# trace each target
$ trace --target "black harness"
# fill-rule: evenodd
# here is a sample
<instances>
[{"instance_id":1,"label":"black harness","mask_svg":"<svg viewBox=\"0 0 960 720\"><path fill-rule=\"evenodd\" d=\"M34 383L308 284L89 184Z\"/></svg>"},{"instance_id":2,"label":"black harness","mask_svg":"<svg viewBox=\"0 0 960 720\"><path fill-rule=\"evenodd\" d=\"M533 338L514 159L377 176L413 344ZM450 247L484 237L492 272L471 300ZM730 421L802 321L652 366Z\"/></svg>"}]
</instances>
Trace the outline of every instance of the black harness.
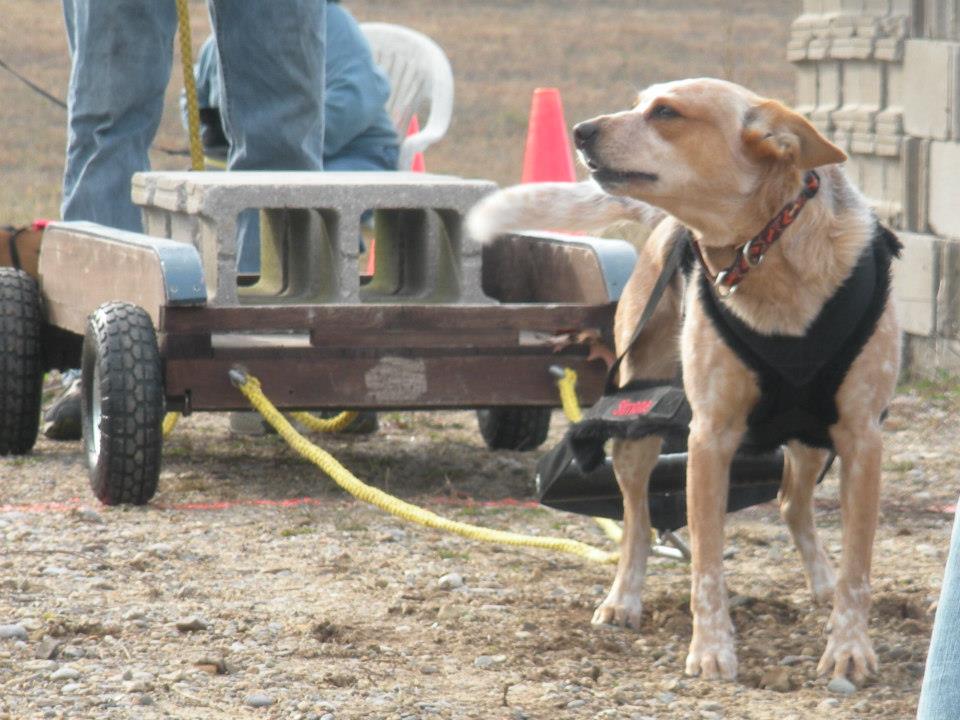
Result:
<instances>
[{"instance_id":1,"label":"black harness","mask_svg":"<svg viewBox=\"0 0 960 720\"><path fill-rule=\"evenodd\" d=\"M689 280L699 283L701 305L725 343L758 377L761 396L748 418L748 430L741 451L756 453L771 451L792 439L814 447L833 449L828 430L837 420L836 394L847 372L874 331L889 299L891 258L898 256L902 245L892 233L878 223L871 239L848 278L824 305L804 336L764 335L749 328L726 308L703 270L695 274L693 237L689 230L679 232L663 272L633 335L638 337L670 278L682 268ZM634 381L617 390L613 381L621 360L633 345L633 341L610 369L605 395L585 413L582 421L571 426L566 439L580 467L586 472L604 462L604 442L613 437L634 439L657 434L666 440L666 453L685 450L691 411L679 381L671 384L660 381Z\"/></svg>"},{"instance_id":2,"label":"black harness","mask_svg":"<svg viewBox=\"0 0 960 720\"><path fill-rule=\"evenodd\" d=\"M20 270L22 269L22 265L17 244L17 239L19 236L26 228L22 227L18 229L11 226L5 226L2 229L10 233L8 240L11 259L14 268Z\"/></svg>"},{"instance_id":3,"label":"black harness","mask_svg":"<svg viewBox=\"0 0 960 720\"><path fill-rule=\"evenodd\" d=\"M839 420L835 397L850 367L872 334L889 300L892 258L899 256L902 246L892 232L877 223L871 241L863 251L850 276L825 304L803 336L764 335L750 328L725 307L702 272L698 278L701 305L724 341L745 365L758 375L760 398L748 417L748 434L743 444L756 451L770 450L789 440L798 440L812 447L833 449L828 428Z\"/></svg>"}]
</instances>

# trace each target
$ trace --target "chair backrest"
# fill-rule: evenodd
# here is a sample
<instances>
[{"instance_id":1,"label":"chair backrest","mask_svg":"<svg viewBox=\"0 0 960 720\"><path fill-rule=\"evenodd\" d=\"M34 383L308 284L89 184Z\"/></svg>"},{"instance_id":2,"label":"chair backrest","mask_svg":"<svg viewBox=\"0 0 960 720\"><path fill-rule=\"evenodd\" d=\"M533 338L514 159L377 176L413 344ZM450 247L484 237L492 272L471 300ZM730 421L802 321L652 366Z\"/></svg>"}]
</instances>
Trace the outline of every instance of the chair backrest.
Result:
<instances>
[{"instance_id":1,"label":"chair backrest","mask_svg":"<svg viewBox=\"0 0 960 720\"><path fill-rule=\"evenodd\" d=\"M409 170L416 152L421 152L444 136L450 124L453 104L453 76L449 61L442 49L427 36L406 27L385 23L361 23L360 27L371 47L375 61L390 79L391 91L387 109L401 139L397 170ZM410 121L414 114L422 111L425 105L429 105L429 113L419 133L405 137Z\"/></svg>"}]
</instances>

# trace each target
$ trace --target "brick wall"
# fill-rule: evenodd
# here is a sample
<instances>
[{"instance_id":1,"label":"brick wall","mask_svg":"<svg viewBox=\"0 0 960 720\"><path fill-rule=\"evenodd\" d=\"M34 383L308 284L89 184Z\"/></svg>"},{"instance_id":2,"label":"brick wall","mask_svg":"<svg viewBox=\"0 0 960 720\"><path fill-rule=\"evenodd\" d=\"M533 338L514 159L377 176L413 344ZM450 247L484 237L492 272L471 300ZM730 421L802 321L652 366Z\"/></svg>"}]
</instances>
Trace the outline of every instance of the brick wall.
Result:
<instances>
[{"instance_id":1,"label":"brick wall","mask_svg":"<svg viewBox=\"0 0 960 720\"><path fill-rule=\"evenodd\" d=\"M820 130L848 153L847 172L869 199L881 220L897 230L905 246L904 258L897 265L894 292L905 334L905 367L914 375L931 376L941 369L960 374L960 0L802 0L802 14L793 22L787 56L797 68L797 106Z\"/></svg>"}]
</instances>

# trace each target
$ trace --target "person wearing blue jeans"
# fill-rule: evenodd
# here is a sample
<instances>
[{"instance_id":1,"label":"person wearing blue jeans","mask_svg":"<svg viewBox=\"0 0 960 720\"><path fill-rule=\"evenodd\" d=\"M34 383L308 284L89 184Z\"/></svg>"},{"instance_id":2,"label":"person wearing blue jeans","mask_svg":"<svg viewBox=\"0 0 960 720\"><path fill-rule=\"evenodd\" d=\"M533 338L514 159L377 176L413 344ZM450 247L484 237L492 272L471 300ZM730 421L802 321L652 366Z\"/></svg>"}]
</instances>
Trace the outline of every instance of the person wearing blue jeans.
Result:
<instances>
[{"instance_id":1,"label":"person wearing blue jeans","mask_svg":"<svg viewBox=\"0 0 960 720\"><path fill-rule=\"evenodd\" d=\"M335 0L327 0L323 156L324 169L330 171L380 171L397 169L399 141L395 127L386 110L391 88L387 77L375 63L370 46L353 16ZM220 159L227 151L230 143L220 128L219 114L223 104L216 36L210 36L201 47L195 68L198 104L200 110L205 154ZM249 230L241 247L238 269L241 275L256 275L259 268L259 244L255 240L256 213L249 213L245 220ZM181 98L181 109L185 120L186 102Z\"/></svg>"},{"instance_id":2,"label":"person wearing blue jeans","mask_svg":"<svg viewBox=\"0 0 960 720\"><path fill-rule=\"evenodd\" d=\"M925 668L917 716L918 720L947 720L960 716L960 518L955 512L955 517L948 556Z\"/></svg>"},{"instance_id":3,"label":"person wearing blue jeans","mask_svg":"<svg viewBox=\"0 0 960 720\"><path fill-rule=\"evenodd\" d=\"M131 202L130 183L133 173L150 169L148 152L161 120L165 90L170 77L177 22L175 0L62 0L71 62L68 95L68 132L61 212L63 220L85 220L135 232L143 231L140 212ZM323 170L325 37L326 3L318 0L207 0L218 50L223 88L221 108L224 132L229 139L229 170ZM79 438L79 426L64 435L56 439Z\"/></svg>"}]
</instances>

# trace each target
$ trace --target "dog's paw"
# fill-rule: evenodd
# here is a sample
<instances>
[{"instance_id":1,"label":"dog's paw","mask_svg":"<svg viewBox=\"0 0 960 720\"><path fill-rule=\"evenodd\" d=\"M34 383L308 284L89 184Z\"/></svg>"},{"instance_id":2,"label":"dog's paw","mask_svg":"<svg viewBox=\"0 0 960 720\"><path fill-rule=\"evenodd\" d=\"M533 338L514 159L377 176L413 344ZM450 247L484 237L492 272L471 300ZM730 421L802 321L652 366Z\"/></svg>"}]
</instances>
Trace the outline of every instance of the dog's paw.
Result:
<instances>
[{"instance_id":1,"label":"dog's paw","mask_svg":"<svg viewBox=\"0 0 960 720\"><path fill-rule=\"evenodd\" d=\"M611 625L626 628L639 629L642 612L642 602L639 598L619 597L614 598L609 595L597 608L591 621L593 625Z\"/></svg>"},{"instance_id":2,"label":"dog's paw","mask_svg":"<svg viewBox=\"0 0 960 720\"><path fill-rule=\"evenodd\" d=\"M817 566L815 571L811 572L808 579L808 584L814 603L818 605L823 605L833 601L835 589L835 575L832 566L828 562Z\"/></svg>"},{"instance_id":3,"label":"dog's paw","mask_svg":"<svg viewBox=\"0 0 960 720\"><path fill-rule=\"evenodd\" d=\"M691 643L685 666L685 673L690 676L698 676L707 680L721 680L731 681L736 678L738 666L733 640L731 636L726 635L704 640L695 636Z\"/></svg>"},{"instance_id":4,"label":"dog's paw","mask_svg":"<svg viewBox=\"0 0 960 720\"><path fill-rule=\"evenodd\" d=\"M864 623L861 627L846 629L835 629L830 633L826 649L818 664L817 671L821 676L830 674L834 677L846 677L860 686L869 675L878 672L878 662Z\"/></svg>"}]
</instances>

